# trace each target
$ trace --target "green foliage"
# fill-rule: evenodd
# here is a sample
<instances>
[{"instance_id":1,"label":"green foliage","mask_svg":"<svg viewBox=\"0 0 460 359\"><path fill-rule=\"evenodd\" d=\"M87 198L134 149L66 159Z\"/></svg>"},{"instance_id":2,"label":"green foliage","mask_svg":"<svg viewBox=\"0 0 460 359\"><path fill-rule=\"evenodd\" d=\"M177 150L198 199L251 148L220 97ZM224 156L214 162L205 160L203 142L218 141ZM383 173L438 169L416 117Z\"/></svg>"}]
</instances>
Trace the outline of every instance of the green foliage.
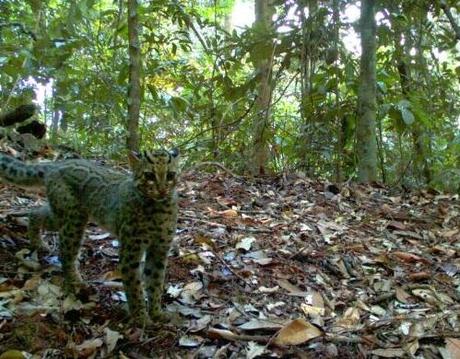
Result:
<instances>
[{"instance_id":1,"label":"green foliage","mask_svg":"<svg viewBox=\"0 0 460 359\"><path fill-rule=\"evenodd\" d=\"M271 98L270 126L267 130L272 158L267 166L274 171L301 170L313 175L336 178L337 162L341 168L343 180L355 174L355 142L356 110L360 55L351 50L349 34L356 28L357 22L348 20L344 14L359 2L339 1L340 24L334 24L332 4L327 2L277 1L273 30L252 26L242 29L232 29L229 23L235 1L139 1L142 64L142 104L140 130L143 145L147 146L155 142L180 145L188 162L213 159L237 170L245 170L248 150L252 145L251 131L260 75L253 69L259 62L269 60L272 66L271 81L274 89ZM75 147L86 155L124 156L128 74L127 47L127 17L125 3L106 0L46 0L39 2L12 1L0 4L0 94L2 102L10 107L32 100L35 95L33 88L48 89L40 114L49 126L51 140ZM411 0L381 4L378 26L377 76L379 143L386 182L397 183L402 175L417 183L417 163L413 145L415 132L423 134L435 186L452 188L458 183L460 101L459 97L460 57L454 46L454 38L437 1L420 6ZM404 61L409 71L409 91L403 90L399 66ZM338 39L335 25L341 26ZM450 173L449 184L443 173ZM405 41L396 42L400 34Z\"/></svg>"}]
</instances>

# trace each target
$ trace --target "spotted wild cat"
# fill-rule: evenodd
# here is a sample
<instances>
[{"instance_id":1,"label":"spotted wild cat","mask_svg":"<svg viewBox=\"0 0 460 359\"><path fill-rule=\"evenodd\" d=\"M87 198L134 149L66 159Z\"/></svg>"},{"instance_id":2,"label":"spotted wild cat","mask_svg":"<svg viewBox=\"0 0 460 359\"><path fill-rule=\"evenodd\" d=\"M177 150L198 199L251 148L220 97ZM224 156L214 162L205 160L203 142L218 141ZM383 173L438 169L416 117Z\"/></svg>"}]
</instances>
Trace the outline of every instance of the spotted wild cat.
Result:
<instances>
[{"instance_id":1,"label":"spotted wild cat","mask_svg":"<svg viewBox=\"0 0 460 359\"><path fill-rule=\"evenodd\" d=\"M70 293L82 279L78 270L78 255L85 226L90 219L119 238L120 244L120 269L131 315L137 319L147 319L147 315L153 320L160 319L162 315L160 302L163 289L165 269L167 264L167 254L176 228L177 212L176 184L179 153L177 149L130 154L130 162L133 174L129 175L106 168L85 160L69 160L51 163L28 164L0 153L0 175L5 181L21 186L45 186L48 201L47 205L31 211L30 215L29 233L32 247L37 248L40 243L40 229L55 230L59 232L60 254L64 278L64 289ZM146 255L143 271L144 287L141 280L140 263L144 252ZM147 295L147 307L145 303L143 286Z\"/></svg>"}]
</instances>

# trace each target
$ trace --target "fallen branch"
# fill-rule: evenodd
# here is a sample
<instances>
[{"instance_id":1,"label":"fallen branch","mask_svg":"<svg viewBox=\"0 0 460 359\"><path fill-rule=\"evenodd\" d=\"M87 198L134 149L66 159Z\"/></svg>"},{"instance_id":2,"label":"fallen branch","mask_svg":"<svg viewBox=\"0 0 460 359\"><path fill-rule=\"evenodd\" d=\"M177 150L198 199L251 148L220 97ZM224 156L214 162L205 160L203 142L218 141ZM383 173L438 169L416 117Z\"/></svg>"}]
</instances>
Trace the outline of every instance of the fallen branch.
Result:
<instances>
[{"instance_id":1,"label":"fallen branch","mask_svg":"<svg viewBox=\"0 0 460 359\"><path fill-rule=\"evenodd\" d=\"M10 111L0 115L0 126L5 127L10 126L16 123L22 122L34 115L36 109L35 105L31 104L22 105Z\"/></svg>"},{"instance_id":2,"label":"fallen branch","mask_svg":"<svg viewBox=\"0 0 460 359\"><path fill-rule=\"evenodd\" d=\"M215 328L210 328L207 332L208 336L213 339L224 339L230 341L236 342L243 341L252 341L264 344L268 344L272 337L270 336L254 335L236 334L228 330L217 329Z\"/></svg>"}]
</instances>

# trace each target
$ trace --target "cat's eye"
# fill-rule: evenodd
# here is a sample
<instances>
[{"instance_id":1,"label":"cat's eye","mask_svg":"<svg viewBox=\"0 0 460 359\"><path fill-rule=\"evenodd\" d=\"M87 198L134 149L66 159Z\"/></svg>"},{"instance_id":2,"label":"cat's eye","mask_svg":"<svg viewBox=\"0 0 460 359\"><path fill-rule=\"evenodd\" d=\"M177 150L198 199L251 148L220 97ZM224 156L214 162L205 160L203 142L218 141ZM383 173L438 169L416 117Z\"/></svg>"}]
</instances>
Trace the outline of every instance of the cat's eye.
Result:
<instances>
[{"instance_id":1,"label":"cat's eye","mask_svg":"<svg viewBox=\"0 0 460 359\"><path fill-rule=\"evenodd\" d=\"M176 175L176 173L174 172L170 172L172 171L168 172L166 177L167 181L170 181L174 180L174 179Z\"/></svg>"},{"instance_id":2,"label":"cat's eye","mask_svg":"<svg viewBox=\"0 0 460 359\"><path fill-rule=\"evenodd\" d=\"M155 174L152 172L145 172L144 175L145 179L151 181L155 180Z\"/></svg>"}]
</instances>

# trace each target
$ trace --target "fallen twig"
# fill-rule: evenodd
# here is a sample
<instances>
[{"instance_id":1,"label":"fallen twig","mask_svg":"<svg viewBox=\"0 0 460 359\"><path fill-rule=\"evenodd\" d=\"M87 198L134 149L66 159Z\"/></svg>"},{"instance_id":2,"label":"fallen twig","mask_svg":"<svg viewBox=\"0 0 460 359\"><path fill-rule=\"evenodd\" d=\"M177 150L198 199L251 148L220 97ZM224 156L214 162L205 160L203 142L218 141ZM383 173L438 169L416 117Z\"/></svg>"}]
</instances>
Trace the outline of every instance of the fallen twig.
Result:
<instances>
[{"instance_id":1,"label":"fallen twig","mask_svg":"<svg viewBox=\"0 0 460 359\"><path fill-rule=\"evenodd\" d=\"M252 341L264 344L268 344L272 338L271 336L253 335L240 334L236 334L228 330L218 329L214 328L210 328L207 332L209 337L214 339L218 338L219 339L223 339L236 342L241 341Z\"/></svg>"}]
</instances>

